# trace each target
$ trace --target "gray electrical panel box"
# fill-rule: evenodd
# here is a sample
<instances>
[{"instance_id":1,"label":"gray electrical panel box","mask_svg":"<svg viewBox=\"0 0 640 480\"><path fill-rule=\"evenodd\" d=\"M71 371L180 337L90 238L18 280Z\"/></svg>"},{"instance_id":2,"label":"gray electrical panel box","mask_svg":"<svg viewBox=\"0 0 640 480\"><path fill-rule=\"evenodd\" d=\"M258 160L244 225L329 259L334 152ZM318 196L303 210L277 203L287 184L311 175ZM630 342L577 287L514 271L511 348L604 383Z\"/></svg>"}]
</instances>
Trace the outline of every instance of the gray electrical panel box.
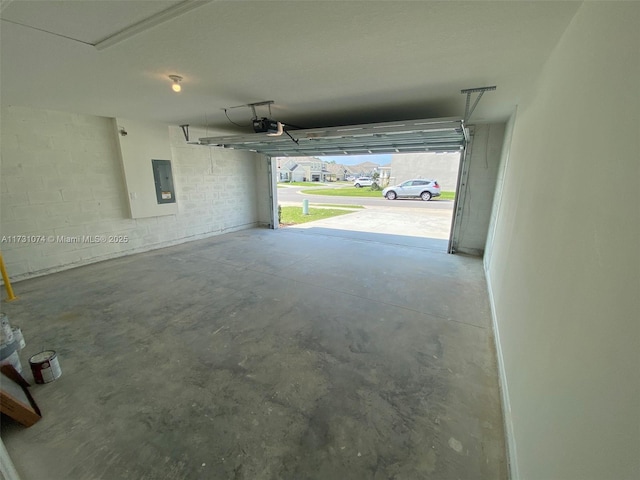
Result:
<instances>
[{"instance_id":1,"label":"gray electrical panel box","mask_svg":"<svg viewBox=\"0 0 640 480\"><path fill-rule=\"evenodd\" d=\"M158 204L171 203L176 203L171 167L171 162L168 160L152 160L152 163L157 201Z\"/></svg>"}]
</instances>

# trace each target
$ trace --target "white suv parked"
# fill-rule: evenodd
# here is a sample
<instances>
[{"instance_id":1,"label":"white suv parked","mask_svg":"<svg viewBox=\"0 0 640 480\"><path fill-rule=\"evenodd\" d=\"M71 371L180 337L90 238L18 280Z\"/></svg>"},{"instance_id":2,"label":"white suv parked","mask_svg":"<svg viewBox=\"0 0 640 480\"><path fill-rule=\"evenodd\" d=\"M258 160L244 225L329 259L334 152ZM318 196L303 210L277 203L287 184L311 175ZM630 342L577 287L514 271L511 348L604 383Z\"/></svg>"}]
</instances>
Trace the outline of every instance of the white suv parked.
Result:
<instances>
[{"instance_id":1,"label":"white suv parked","mask_svg":"<svg viewBox=\"0 0 640 480\"><path fill-rule=\"evenodd\" d=\"M372 178L368 177L360 177L355 179L354 183L354 187L359 188L365 186L372 186L374 182L373 182Z\"/></svg>"},{"instance_id":2,"label":"white suv parked","mask_svg":"<svg viewBox=\"0 0 640 480\"><path fill-rule=\"evenodd\" d=\"M413 179L404 182L399 185L387 187L382 191L382 195L389 200L394 200L397 198L420 198L425 201L431 200L432 197L437 197L441 195L441 190L437 180L421 179Z\"/></svg>"}]
</instances>

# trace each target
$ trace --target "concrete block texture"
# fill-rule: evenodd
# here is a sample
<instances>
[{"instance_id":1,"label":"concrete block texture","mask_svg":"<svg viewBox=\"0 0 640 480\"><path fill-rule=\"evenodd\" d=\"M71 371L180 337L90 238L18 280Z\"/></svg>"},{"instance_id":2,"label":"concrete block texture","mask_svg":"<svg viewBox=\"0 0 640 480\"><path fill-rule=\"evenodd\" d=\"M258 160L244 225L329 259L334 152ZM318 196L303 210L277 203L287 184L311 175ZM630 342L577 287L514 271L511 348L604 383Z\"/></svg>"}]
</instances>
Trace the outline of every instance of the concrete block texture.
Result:
<instances>
[{"instance_id":1,"label":"concrete block texture","mask_svg":"<svg viewBox=\"0 0 640 480\"><path fill-rule=\"evenodd\" d=\"M178 127L168 129L166 137L171 138L171 157L178 202L178 214L137 220L130 219L127 195L112 118L49 111L26 107L11 106L2 108L1 155L0 177L2 181L2 215L0 219L1 248L12 279L17 280L130 253L148 250L238 229L252 227L258 224L258 194L266 194L264 188L257 189L257 162L266 160L257 154L206 148L186 144ZM94 243L95 236L100 236L100 244ZM152 157L148 158L150 170Z\"/></svg>"},{"instance_id":2,"label":"concrete block texture","mask_svg":"<svg viewBox=\"0 0 640 480\"><path fill-rule=\"evenodd\" d=\"M432 179L438 181L443 191L456 191L457 178L460 160L460 153L428 153L406 154L396 154L392 156L391 167L391 184L395 185L411 179L418 178Z\"/></svg>"},{"instance_id":3,"label":"concrete block texture","mask_svg":"<svg viewBox=\"0 0 640 480\"><path fill-rule=\"evenodd\" d=\"M461 174L461 184L458 193L458 211L453 233L454 247L457 252L478 255L482 255L484 251L494 198L495 187L498 175L506 126L505 122L492 124L479 124L471 126L470 130L472 139L467 149L465 160Z\"/></svg>"}]
</instances>

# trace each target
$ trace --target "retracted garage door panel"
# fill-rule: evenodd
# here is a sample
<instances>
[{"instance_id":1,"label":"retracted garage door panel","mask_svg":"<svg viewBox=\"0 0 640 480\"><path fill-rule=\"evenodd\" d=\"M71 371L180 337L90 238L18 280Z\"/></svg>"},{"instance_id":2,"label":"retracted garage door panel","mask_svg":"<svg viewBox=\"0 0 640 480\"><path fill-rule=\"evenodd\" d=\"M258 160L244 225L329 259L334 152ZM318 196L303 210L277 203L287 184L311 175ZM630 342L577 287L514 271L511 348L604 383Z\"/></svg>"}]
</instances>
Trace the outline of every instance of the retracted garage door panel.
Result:
<instances>
[{"instance_id":1,"label":"retracted garage door panel","mask_svg":"<svg viewBox=\"0 0 640 480\"><path fill-rule=\"evenodd\" d=\"M234 149L249 150L275 157L299 156L322 156L430 152L463 150L465 140L464 120L447 118L344 126L286 131L286 125L284 134L276 135L263 133L199 138L199 144Z\"/></svg>"}]
</instances>

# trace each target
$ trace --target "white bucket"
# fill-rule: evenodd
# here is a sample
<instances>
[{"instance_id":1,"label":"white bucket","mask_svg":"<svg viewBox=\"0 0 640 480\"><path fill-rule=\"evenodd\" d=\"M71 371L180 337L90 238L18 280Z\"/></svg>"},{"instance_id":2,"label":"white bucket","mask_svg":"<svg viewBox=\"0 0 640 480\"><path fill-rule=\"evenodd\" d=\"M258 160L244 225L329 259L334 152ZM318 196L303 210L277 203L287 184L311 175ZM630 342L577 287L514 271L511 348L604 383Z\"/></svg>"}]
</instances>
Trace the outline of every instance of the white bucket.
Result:
<instances>
[{"instance_id":1,"label":"white bucket","mask_svg":"<svg viewBox=\"0 0 640 480\"><path fill-rule=\"evenodd\" d=\"M14 336L14 339L17 343L20 350L26 347L26 343L24 337L20 328L18 327L12 327L12 331Z\"/></svg>"},{"instance_id":2,"label":"white bucket","mask_svg":"<svg viewBox=\"0 0 640 480\"><path fill-rule=\"evenodd\" d=\"M0 322L1 326L0 331L0 344L9 344L14 341L14 337L12 329L8 319L7 315L3 313L0 313Z\"/></svg>"},{"instance_id":3,"label":"white bucket","mask_svg":"<svg viewBox=\"0 0 640 480\"><path fill-rule=\"evenodd\" d=\"M7 365L12 365L18 373L22 373L22 367L17 349L15 351L5 358L1 360L0 361L0 366Z\"/></svg>"}]
</instances>

